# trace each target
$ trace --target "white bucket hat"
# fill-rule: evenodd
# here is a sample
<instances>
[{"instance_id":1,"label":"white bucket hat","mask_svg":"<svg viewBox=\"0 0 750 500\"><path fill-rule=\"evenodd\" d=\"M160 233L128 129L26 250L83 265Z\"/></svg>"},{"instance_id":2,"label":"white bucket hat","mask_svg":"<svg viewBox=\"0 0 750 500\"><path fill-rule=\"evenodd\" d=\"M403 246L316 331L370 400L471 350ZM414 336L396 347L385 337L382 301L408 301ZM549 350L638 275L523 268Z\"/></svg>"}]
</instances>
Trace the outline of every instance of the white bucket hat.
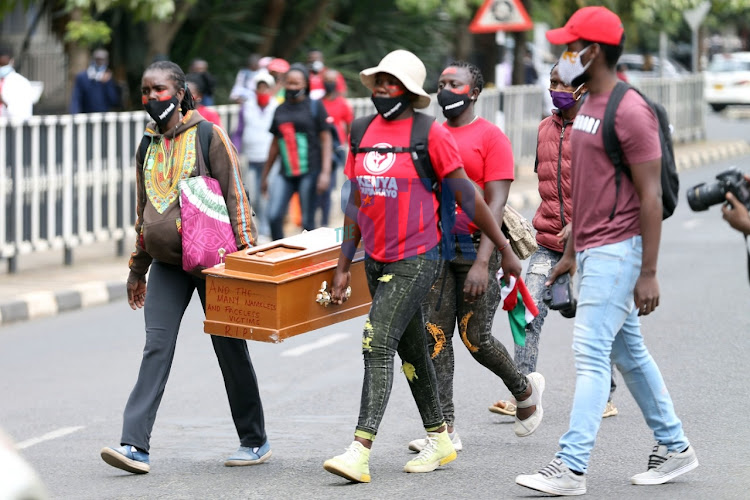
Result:
<instances>
[{"instance_id":1,"label":"white bucket hat","mask_svg":"<svg viewBox=\"0 0 750 500\"><path fill-rule=\"evenodd\" d=\"M374 90L375 75L378 73L386 73L398 78L409 91L418 96L417 100L413 104L415 108L420 109L428 107L431 101L429 94L422 87L426 77L426 70L424 64L416 55L409 51L405 50L395 50L386 55L376 67L368 68L360 72L360 79L365 86L371 90Z\"/></svg>"}]
</instances>

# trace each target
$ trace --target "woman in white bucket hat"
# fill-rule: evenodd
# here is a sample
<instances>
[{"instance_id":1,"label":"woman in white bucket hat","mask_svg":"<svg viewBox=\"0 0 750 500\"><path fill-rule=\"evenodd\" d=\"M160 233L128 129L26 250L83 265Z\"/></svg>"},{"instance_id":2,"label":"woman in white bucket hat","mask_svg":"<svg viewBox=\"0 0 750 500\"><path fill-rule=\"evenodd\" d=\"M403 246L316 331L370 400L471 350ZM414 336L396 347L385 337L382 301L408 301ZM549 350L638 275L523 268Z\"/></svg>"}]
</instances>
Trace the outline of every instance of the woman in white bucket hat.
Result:
<instances>
[{"instance_id":1,"label":"woman in white bucket hat","mask_svg":"<svg viewBox=\"0 0 750 500\"><path fill-rule=\"evenodd\" d=\"M352 185L347 205L342 247L331 293L334 304L344 303L351 276L349 271L352 257L361 240L366 254L365 267L372 304L364 328L362 346L365 367L360 411L353 442L344 453L326 461L324 469L354 482L370 482L369 461L370 450L388 401L393 382L394 356L397 351L427 433L426 443L421 452L403 468L407 472L429 472L454 460L456 453L446 428L438 397L435 373L427 348L421 305L443 267L438 221L439 203L428 179L421 179L415 163L425 166L418 153L427 156L443 192L452 192L464 210L474 215L473 221L501 249L509 245L485 202L466 175L456 144L449 132L432 118L414 111L430 105L430 97L422 88L426 74L423 62L410 51L396 50L385 56L376 67L360 72L361 82L373 92L372 100L379 114L355 120L352 126L352 142L344 171ZM416 130L427 129L427 143L418 149L410 144L413 124ZM522 270L518 259L507 269L517 277Z\"/></svg>"}]
</instances>

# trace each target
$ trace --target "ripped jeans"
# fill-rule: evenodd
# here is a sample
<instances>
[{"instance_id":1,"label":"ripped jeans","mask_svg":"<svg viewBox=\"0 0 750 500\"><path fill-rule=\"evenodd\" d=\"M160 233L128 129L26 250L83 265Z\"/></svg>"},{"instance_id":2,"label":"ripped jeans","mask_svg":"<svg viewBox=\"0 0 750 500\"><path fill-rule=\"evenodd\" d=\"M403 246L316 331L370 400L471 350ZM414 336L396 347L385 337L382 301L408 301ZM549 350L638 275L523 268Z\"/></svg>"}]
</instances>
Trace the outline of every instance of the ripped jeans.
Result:
<instances>
[{"instance_id":1,"label":"ripped jeans","mask_svg":"<svg viewBox=\"0 0 750 500\"><path fill-rule=\"evenodd\" d=\"M542 300L546 282L551 270L558 262L563 254L538 244L538 250L530 257L524 281L529 292L539 311L539 315L535 317L533 321L526 326L525 346L515 345L514 358L520 371L525 374L536 371L538 355L538 347L541 330L548 312L548 306Z\"/></svg>"},{"instance_id":2,"label":"ripped jeans","mask_svg":"<svg viewBox=\"0 0 750 500\"><path fill-rule=\"evenodd\" d=\"M427 340L438 383L440 402L446 423L452 428L455 420L453 397L454 355L452 341L455 328L457 322L461 339L475 360L499 377L512 394L521 396L527 389L527 379L519 370L503 344L492 335L493 320L500 301L500 289L494 276L500 267L501 257L497 251L493 252L488 265L488 287L484 294L472 303L464 301L463 288L467 275L473 264L475 255L465 256L457 245L455 258L448 262L440 278L433 286L423 305L423 310L426 318ZM478 248L478 239L475 239L475 253ZM440 308L436 309L442 293Z\"/></svg>"},{"instance_id":3,"label":"ripped jeans","mask_svg":"<svg viewBox=\"0 0 750 500\"><path fill-rule=\"evenodd\" d=\"M402 370L407 377L412 394L426 429L436 429L445 422L439 404L435 372L428 353L421 304L442 269L439 247L437 246L425 254L390 263L382 263L368 257L365 261L365 270L372 299L372 304L363 331L362 349L364 360L364 376L357 430L376 435L392 390L394 372L394 355L398 352L402 362Z\"/></svg>"}]
</instances>

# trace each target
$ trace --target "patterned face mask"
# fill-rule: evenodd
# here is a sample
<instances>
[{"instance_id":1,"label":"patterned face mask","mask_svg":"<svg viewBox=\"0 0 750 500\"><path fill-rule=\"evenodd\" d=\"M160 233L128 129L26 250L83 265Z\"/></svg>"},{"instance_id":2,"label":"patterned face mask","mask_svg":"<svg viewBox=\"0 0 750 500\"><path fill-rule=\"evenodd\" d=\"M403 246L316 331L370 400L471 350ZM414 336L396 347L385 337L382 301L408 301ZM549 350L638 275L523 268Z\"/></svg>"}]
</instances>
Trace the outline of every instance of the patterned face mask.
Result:
<instances>
[{"instance_id":1,"label":"patterned face mask","mask_svg":"<svg viewBox=\"0 0 750 500\"><path fill-rule=\"evenodd\" d=\"M567 51L562 54L558 63L558 73L562 81L569 86L578 86L587 81L589 77L586 75L586 71L594 60L592 59L584 66L582 62L581 57L585 52L591 48L591 45L579 52L573 52Z\"/></svg>"}]
</instances>

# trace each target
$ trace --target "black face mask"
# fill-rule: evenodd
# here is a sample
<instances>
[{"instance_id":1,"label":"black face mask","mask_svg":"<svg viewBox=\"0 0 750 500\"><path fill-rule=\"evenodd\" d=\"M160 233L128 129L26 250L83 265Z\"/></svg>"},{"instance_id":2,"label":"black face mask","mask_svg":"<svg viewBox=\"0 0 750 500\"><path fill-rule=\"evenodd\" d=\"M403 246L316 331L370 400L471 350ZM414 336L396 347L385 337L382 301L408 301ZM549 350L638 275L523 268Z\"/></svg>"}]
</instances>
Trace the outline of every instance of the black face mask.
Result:
<instances>
[{"instance_id":1,"label":"black face mask","mask_svg":"<svg viewBox=\"0 0 750 500\"><path fill-rule=\"evenodd\" d=\"M405 92L403 95L396 97L380 97L372 96L371 99L378 113L386 120L394 120L404 112L410 106L410 96Z\"/></svg>"},{"instance_id":2,"label":"black face mask","mask_svg":"<svg viewBox=\"0 0 750 500\"><path fill-rule=\"evenodd\" d=\"M455 93L447 89L442 89L437 95L437 103L441 106L443 114L447 119L455 118L467 109L472 101L468 94L461 94Z\"/></svg>"},{"instance_id":3,"label":"black face mask","mask_svg":"<svg viewBox=\"0 0 750 500\"><path fill-rule=\"evenodd\" d=\"M336 82L332 82L326 81L325 83L324 81L324 86L326 94L330 94L334 92L336 89Z\"/></svg>"},{"instance_id":4,"label":"black face mask","mask_svg":"<svg viewBox=\"0 0 750 500\"><path fill-rule=\"evenodd\" d=\"M296 89L288 89L288 87L285 91L285 96L291 100L295 100L302 96L304 92L304 88Z\"/></svg>"},{"instance_id":5,"label":"black face mask","mask_svg":"<svg viewBox=\"0 0 750 500\"><path fill-rule=\"evenodd\" d=\"M160 130L162 131L166 130L167 125L175 112L178 108L179 102L176 96L172 96L169 100L148 100L144 106L146 111L156 123Z\"/></svg>"}]
</instances>

